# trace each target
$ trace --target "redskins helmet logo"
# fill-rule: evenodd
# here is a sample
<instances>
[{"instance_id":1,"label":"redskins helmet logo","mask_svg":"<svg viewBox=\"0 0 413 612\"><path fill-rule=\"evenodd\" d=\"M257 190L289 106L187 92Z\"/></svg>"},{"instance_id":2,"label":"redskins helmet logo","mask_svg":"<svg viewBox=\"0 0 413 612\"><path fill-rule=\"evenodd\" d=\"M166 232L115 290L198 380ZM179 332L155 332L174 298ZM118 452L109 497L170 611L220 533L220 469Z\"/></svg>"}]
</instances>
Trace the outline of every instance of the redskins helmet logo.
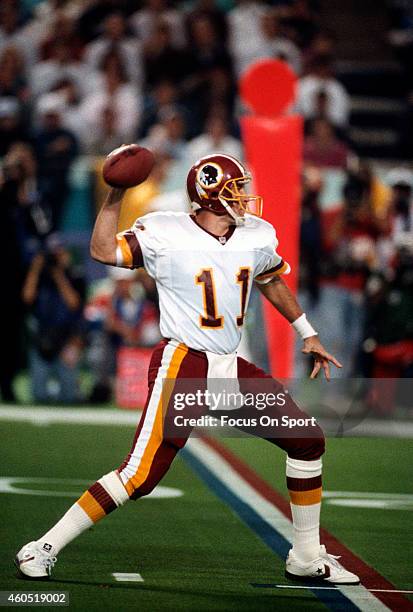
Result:
<instances>
[{"instance_id":1,"label":"redskins helmet logo","mask_svg":"<svg viewBox=\"0 0 413 612\"><path fill-rule=\"evenodd\" d=\"M198 169L196 177L197 182L202 188L206 189L210 189L215 187L219 185L221 181L223 176L223 172L221 167L217 163L210 162L205 164Z\"/></svg>"}]
</instances>

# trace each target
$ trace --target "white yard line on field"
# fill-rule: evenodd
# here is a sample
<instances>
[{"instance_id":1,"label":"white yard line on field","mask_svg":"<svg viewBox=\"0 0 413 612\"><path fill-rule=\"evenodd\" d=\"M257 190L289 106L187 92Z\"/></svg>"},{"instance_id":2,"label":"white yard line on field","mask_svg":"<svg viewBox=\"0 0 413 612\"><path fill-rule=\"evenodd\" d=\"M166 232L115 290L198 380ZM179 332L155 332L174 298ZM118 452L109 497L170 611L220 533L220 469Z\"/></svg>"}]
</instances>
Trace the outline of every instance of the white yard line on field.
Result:
<instances>
[{"instance_id":1,"label":"white yard line on field","mask_svg":"<svg viewBox=\"0 0 413 612\"><path fill-rule=\"evenodd\" d=\"M141 575L142 574L136 573L124 573L116 572L111 574L115 579L116 581L121 582L144 582L144 580Z\"/></svg>"},{"instance_id":2,"label":"white yard line on field","mask_svg":"<svg viewBox=\"0 0 413 612\"><path fill-rule=\"evenodd\" d=\"M83 424L98 425L121 426L136 426L140 420L141 410L129 410L89 408L68 408L54 407L41 408L34 406L16 407L4 406L0 406L0 420L4 421L21 422L28 422L38 425L61 424Z\"/></svg>"},{"instance_id":3,"label":"white yard line on field","mask_svg":"<svg viewBox=\"0 0 413 612\"><path fill-rule=\"evenodd\" d=\"M293 589L321 590L336 590L337 587L333 586L329 587L317 586L295 585L287 585L276 584L272 585L264 585L268 588ZM385 589L366 589L371 593L379 592L384 593L413 594L413 590L407 590ZM352 587L346 587L349 588L358 589L359 585Z\"/></svg>"}]
</instances>

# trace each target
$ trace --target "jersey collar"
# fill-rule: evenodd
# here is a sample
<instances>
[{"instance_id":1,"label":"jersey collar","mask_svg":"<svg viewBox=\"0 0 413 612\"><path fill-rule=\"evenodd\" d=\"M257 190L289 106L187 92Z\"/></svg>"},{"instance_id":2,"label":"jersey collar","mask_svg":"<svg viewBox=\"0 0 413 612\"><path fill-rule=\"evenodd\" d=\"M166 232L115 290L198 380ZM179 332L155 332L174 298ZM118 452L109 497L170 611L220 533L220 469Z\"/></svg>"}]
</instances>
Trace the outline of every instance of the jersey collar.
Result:
<instances>
[{"instance_id":1,"label":"jersey collar","mask_svg":"<svg viewBox=\"0 0 413 612\"><path fill-rule=\"evenodd\" d=\"M201 230L207 234L214 238L221 244L224 246L235 232L236 226L232 224L228 229L225 235L219 236L211 232L200 225L197 221L195 215L188 215L194 224Z\"/></svg>"}]
</instances>

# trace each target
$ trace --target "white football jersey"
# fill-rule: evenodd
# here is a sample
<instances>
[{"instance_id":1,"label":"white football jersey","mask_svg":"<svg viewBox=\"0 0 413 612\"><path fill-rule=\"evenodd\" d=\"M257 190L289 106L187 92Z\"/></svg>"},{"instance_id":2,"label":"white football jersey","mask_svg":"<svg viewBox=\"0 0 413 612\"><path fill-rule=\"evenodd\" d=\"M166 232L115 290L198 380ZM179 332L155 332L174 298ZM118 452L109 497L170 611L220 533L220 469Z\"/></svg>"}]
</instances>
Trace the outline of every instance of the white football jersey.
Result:
<instances>
[{"instance_id":1,"label":"white football jersey","mask_svg":"<svg viewBox=\"0 0 413 612\"><path fill-rule=\"evenodd\" d=\"M246 215L245 224L237 227L231 226L226 235L218 238L199 226L194 215L178 212L154 212L139 218L131 229L118 234L117 265L131 268L144 266L149 275L155 279L159 295L161 332L164 337L177 340L194 349L221 354L227 354L235 352L239 344L253 280L265 284L275 275L288 273L290 268L276 252L278 243L274 228L267 222L257 217Z\"/></svg>"}]
</instances>

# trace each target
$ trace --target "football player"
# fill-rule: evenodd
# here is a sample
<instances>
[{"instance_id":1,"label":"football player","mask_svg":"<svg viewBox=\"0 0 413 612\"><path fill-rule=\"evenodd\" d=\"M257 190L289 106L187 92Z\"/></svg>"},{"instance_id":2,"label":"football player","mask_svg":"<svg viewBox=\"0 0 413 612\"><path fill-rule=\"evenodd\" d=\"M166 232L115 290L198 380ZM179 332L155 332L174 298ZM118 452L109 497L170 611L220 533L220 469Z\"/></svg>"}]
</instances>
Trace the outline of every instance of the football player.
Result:
<instances>
[{"instance_id":1,"label":"football player","mask_svg":"<svg viewBox=\"0 0 413 612\"><path fill-rule=\"evenodd\" d=\"M96 220L90 247L92 257L101 263L130 268L143 267L155 279L159 294L161 331L164 339L154 350L148 373L148 398L129 454L121 465L95 482L51 529L38 539L25 545L17 554L16 564L25 577L43 578L48 576L60 550L85 530L131 499L137 499L151 492L168 470L179 449L183 447L190 433L190 428L178 437L167 436L166 424L170 415L175 384L194 379L204 387L216 379L235 380L243 394L264 384L276 393L282 388L281 384L252 364L236 356L253 281L274 306L292 325L304 341L303 351L314 356L313 378L322 370L330 379L330 364L342 367L326 350L281 276L290 272L289 266L277 252L278 244L274 228L261 218L262 197L245 193L245 187L252 180L242 163L228 155L216 154L202 158L193 165L187 177L187 189L193 213L162 212L150 213L138 219L130 230L117 234L118 221L124 190L115 188L110 191ZM360 578L346 570L319 542L319 523L321 500L321 457L324 451L324 435L317 425L282 437L276 427L268 439L286 451L286 472L294 530L293 544L286 561L286 575L295 580L317 579L328 584L357 584ZM307 417L288 395L281 412L292 418L301 419ZM275 415L277 410L268 406L268 413ZM165 388L164 379L172 383Z\"/></svg>"}]
</instances>

